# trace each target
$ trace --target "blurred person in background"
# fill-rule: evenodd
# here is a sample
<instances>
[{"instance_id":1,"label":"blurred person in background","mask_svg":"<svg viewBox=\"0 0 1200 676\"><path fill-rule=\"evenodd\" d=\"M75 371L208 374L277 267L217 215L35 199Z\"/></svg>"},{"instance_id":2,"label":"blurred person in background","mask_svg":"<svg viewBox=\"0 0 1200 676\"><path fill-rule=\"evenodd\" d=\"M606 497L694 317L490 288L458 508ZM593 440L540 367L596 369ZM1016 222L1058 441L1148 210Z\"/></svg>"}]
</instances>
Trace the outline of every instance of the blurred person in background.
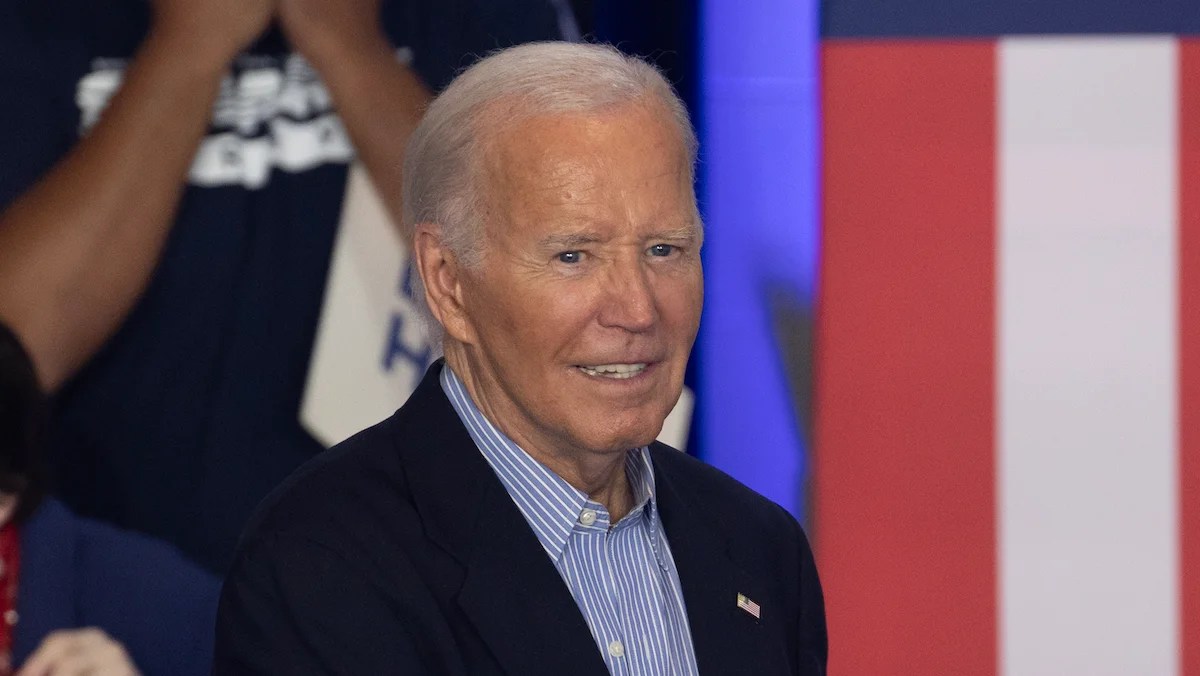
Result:
<instances>
[{"instance_id":1,"label":"blurred person in background","mask_svg":"<svg viewBox=\"0 0 1200 676\"><path fill-rule=\"evenodd\" d=\"M362 160L392 213L399 213L401 151L430 96L477 55L503 45L561 35L566 7L539 0L112 0L3 0L0 9L0 237L0 314L33 355L41 388L56 393L48 434L48 455L57 492L75 511L170 540L212 570L223 570L250 509L284 476L323 448L298 423L297 418L350 161Z\"/></svg>"},{"instance_id":2,"label":"blurred person in background","mask_svg":"<svg viewBox=\"0 0 1200 676\"><path fill-rule=\"evenodd\" d=\"M14 334L0 323L0 673L33 676L126 676L133 674L179 676L208 674L211 664L212 629L219 584L217 579L168 545L148 537L74 515L58 501L46 497L39 435L43 425L43 397L32 362Z\"/></svg>"}]
</instances>

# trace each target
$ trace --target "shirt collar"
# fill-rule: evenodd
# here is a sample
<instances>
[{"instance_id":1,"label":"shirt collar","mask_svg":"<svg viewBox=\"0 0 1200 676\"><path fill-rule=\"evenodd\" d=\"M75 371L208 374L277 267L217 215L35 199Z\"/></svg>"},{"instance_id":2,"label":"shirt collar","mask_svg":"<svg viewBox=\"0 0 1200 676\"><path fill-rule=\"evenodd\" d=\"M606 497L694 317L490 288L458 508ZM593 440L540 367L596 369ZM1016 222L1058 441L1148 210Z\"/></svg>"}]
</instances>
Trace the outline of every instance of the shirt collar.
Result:
<instances>
[{"instance_id":1,"label":"shirt collar","mask_svg":"<svg viewBox=\"0 0 1200 676\"><path fill-rule=\"evenodd\" d=\"M442 369L440 383L444 392L475 443L532 529L549 556L556 561L561 557L570 536L585 509L604 511L602 507L531 456L502 432L478 410L462 382L447 363ZM647 448L642 447L628 452L625 468L633 496L632 516L641 511L658 558L657 537L658 521L655 500L655 479Z\"/></svg>"}]
</instances>

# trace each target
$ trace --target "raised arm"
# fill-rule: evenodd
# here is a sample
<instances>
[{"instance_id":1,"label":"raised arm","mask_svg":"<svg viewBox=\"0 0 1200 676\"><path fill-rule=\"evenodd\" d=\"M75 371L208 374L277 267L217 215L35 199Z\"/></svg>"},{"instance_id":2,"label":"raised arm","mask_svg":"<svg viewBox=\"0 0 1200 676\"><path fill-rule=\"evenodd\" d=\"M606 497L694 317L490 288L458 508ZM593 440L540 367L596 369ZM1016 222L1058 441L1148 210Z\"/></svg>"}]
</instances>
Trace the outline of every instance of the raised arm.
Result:
<instances>
[{"instance_id":1,"label":"raised arm","mask_svg":"<svg viewBox=\"0 0 1200 676\"><path fill-rule=\"evenodd\" d=\"M412 69L400 62L380 25L380 0L280 0L279 16L286 35L291 43L317 70L326 84L358 154L395 221L400 219L402 162L405 145L430 99L429 91Z\"/></svg>"},{"instance_id":2,"label":"raised arm","mask_svg":"<svg viewBox=\"0 0 1200 676\"><path fill-rule=\"evenodd\" d=\"M151 30L125 74L124 81L97 124L74 149L0 215L0 316L22 339L33 357L42 387L51 392L77 370L118 327L144 289L154 269L174 215L194 153L205 130L222 77L235 54L264 30L273 13L274 0L154 0L154 19Z\"/></svg>"}]
</instances>

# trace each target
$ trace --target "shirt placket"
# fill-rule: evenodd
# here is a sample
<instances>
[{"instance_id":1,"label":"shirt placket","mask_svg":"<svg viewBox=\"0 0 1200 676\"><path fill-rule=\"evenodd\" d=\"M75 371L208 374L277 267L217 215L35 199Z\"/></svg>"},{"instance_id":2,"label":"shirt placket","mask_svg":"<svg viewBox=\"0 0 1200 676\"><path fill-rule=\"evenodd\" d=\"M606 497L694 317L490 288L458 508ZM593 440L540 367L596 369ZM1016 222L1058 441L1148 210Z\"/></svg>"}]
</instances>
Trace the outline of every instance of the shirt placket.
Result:
<instances>
[{"instance_id":1,"label":"shirt placket","mask_svg":"<svg viewBox=\"0 0 1200 676\"><path fill-rule=\"evenodd\" d=\"M603 618L601 631L604 657L611 674L623 676L637 673L631 666L630 655L629 632L623 617L623 610L619 584L615 571L615 560L611 550L613 533L608 512L597 503L588 502L578 523L586 529L585 533L600 569L599 587L602 591L599 610Z\"/></svg>"},{"instance_id":2,"label":"shirt placket","mask_svg":"<svg viewBox=\"0 0 1200 676\"><path fill-rule=\"evenodd\" d=\"M623 520L614 534L623 540L621 548L632 556L626 564L637 569L645 576L645 587L638 583L635 588L625 589L624 606L627 619L640 618L640 623L628 625L627 630L639 643L640 649L636 656L636 673L662 674L666 676L677 674L679 670L676 655L678 648L670 630L673 618L668 597L668 582L664 576L650 539L649 519L643 511L627 522ZM632 570L627 572L630 580L636 580L639 572Z\"/></svg>"}]
</instances>

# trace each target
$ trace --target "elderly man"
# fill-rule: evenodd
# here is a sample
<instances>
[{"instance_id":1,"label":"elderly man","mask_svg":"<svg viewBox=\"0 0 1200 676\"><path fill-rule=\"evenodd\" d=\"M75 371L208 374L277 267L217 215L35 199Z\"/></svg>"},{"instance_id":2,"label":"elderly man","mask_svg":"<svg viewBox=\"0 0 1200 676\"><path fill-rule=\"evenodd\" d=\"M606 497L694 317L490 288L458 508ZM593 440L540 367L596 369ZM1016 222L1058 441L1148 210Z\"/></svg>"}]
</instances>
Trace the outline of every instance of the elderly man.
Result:
<instances>
[{"instance_id":1,"label":"elderly man","mask_svg":"<svg viewBox=\"0 0 1200 676\"><path fill-rule=\"evenodd\" d=\"M662 76L649 65L602 46L541 43L499 51L460 75L433 103L409 143L404 168L404 213L429 310L443 336L444 357L395 416L347 441L300 471L264 504L245 537L221 599L216 656L217 674L824 674L827 653L822 594L807 539L791 515L723 474L654 441L681 388L702 305L701 228L693 190L694 136L684 108Z\"/></svg>"}]
</instances>

